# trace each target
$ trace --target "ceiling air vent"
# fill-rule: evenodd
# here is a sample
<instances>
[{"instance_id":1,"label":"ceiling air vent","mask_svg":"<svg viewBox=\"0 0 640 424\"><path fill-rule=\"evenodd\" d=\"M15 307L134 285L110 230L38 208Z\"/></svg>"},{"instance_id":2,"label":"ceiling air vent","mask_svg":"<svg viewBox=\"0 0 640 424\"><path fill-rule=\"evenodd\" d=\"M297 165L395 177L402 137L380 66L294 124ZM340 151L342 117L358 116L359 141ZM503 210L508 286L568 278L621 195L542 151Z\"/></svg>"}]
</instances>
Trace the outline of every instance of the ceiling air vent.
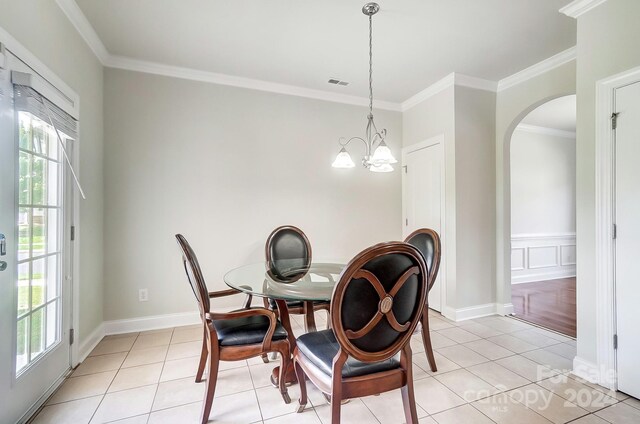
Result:
<instances>
[{"instance_id":1,"label":"ceiling air vent","mask_svg":"<svg viewBox=\"0 0 640 424\"><path fill-rule=\"evenodd\" d=\"M328 83L336 85L346 86L350 83L348 82L339 80L334 78L330 78L328 81Z\"/></svg>"}]
</instances>

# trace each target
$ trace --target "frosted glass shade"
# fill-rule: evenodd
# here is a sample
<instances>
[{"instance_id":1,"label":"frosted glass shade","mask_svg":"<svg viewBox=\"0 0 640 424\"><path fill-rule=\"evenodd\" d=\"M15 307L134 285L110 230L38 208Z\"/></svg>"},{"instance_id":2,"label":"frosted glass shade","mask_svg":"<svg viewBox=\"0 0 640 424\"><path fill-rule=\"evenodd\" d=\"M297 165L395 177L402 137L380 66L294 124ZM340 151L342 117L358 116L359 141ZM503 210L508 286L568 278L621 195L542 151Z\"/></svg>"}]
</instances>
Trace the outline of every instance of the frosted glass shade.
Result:
<instances>
[{"instance_id":1,"label":"frosted glass shade","mask_svg":"<svg viewBox=\"0 0 640 424\"><path fill-rule=\"evenodd\" d=\"M351 168L355 167L355 164L351 158L349 154L344 147L343 147L332 164L332 167L337 168Z\"/></svg>"},{"instance_id":2,"label":"frosted glass shade","mask_svg":"<svg viewBox=\"0 0 640 424\"><path fill-rule=\"evenodd\" d=\"M382 141L379 146L375 149L374 153L370 161L375 164L388 164L397 163L397 160L393 156L390 150L384 141Z\"/></svg>"},{"instance_id":3,"label":"frosted glass shade","mask_svg":"<svg viewBox=\"0 0 640 424\"><path fill-rule=\"evenodd\" d=\"M371 165L369 169L372 172L376 172L383 173L392 172L394 169L391 165L387 163L382 163L384 164L375 165Z\"/></svg>"}]
</instances>

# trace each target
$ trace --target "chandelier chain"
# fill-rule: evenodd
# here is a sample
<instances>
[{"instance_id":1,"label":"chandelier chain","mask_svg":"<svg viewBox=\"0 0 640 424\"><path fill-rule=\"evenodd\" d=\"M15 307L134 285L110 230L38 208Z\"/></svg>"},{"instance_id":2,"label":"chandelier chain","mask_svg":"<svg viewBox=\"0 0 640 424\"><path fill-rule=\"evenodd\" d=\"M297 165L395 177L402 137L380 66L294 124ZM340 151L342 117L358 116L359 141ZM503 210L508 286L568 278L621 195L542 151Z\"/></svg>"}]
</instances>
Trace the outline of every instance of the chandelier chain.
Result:
<instances>
[{"instance_id":1,"label":"chandelier chain","mask_svg":"<svg viewBox=\"0 0 640 424\"><path fill-rule=\"evenodd\" d=\"M370 114L372 114L373 100L373 96L372 73L372 35L372 15L369 15L369 102Z\"/></svg>"}]
</instances>

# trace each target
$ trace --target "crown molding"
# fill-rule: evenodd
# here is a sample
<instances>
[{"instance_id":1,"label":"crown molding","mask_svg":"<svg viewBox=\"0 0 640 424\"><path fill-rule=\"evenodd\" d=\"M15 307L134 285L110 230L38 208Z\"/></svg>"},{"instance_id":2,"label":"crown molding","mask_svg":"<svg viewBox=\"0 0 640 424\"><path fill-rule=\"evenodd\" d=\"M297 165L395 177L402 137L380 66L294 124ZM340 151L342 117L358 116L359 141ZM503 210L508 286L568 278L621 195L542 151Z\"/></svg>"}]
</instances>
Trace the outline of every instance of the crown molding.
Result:
<instances>
[{"instance_id":1,"label":"crown molding","mask_svg":"<svg viewBox=\"0 0 640 424\"><path fill-rule=\"evenodd\" d=\"M55 0L58 5L99 60L104 65L110 55L108 51L95 30L82 11L77 4L75 0Z\"/></svg>"},{"instance_id":2,"label":"crown molding","mask_svg":"<svg viewBox=\"0 0 640 424\"><path fill-rule=\"evenodd\" d=\"M545 73L576 59L576 48L575 46L568 49L529 67L510 76L500 80L497 85L497 92L502 91Z\"/></svg>"},{"instance_id":3,"label":"crown molding","mask_svg":"<svg viewBox=\"0 0 640 424\"><path fill-rule=\"evenodd\" d=\"M497 91L497 82L483 79L459 73L455 73L455 85L470 88L486 91L495 92Z\"/></svg>"},{"instance_id":4,"label":"crown molding","mask_svg":"<svg viewBox=\"0 0 640 424\"><path fill-rule=\"evenodd\" d=\"M553 128L538 126L526 124L519 124L515 130L520 131L539 134L572 139L576 139L576 132L568 131L561 130Z\"/></svg>"},{"instance_id":5,"label":"crown molding","mask_svg":"<svg viewBox=\"0 0 640 424\"><path fill-rule=\"evenodd\" d=\"M75 0L56 0L58 5L100 61L106 67L115 68L184 79L263 91L359 106L369 106L368 98L325 91L255 79L234 76L189 68L174 66L110 54L93 27L77 4ZM402 111L399 103L377 100L373 103L375 109L395 111Z\"/></svg>"},{"instance_id":6,"label":"crown molding","mask_svg":"<svg viewBox=\"0 0 640 424\"><path fill-rule=\"evenodd\" d=\"M491 81L453 72L406 100L402 104L402 111L408 110L446 89L453 86L460 86L487 91L496 92L497 88L497 82Z\"/></svg>"},{"instance_id":7,"label":"crown molding","mask_svg":"<svg viewBox=\"0 0 640 424\"><path fill-rule=\"evenodd\" d=\"M607 0L575 0L558 10L559 12L568 16L572 18L576 19L583 14L604 3Z\"/></svg>"},{"instance_id":8,"label":"crown molding","mask_svg":"<svg viewBox=\"0 0 640 424\"><path fill-rule=\"evenodd\" d=\"M110 55L105 64L106 67L152 74L189 80L250 89L307 98L360 106L369 106L369 98L360 97L290 85L223 74L163 64L155 62L140 60L122 56ZM397 103L378 100L374 102L374 109L401 111L401 105Z\"/></svg>"},{"instance_id":9,"label":"crown molding","mask_svg":"<svg viewBox=\"0 0 640 424\"><path fill-rule=\"evenodd\" d=\"M456 74L452 73L438 81L432 84L425 89L412 96L408 99L402 102L401 107L402 111L408 110L430 98L455 84L455 75Z\"/></svg>"}]
</instances>

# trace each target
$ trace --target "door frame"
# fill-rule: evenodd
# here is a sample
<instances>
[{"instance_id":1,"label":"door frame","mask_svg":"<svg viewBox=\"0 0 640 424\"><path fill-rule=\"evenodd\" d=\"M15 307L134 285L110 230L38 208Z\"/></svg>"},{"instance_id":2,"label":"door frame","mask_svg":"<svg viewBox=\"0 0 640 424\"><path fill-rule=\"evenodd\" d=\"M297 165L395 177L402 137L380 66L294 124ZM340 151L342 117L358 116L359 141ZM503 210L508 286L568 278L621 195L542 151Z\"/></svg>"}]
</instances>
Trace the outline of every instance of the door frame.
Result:
<instances>
[{"instance_id":1,"label":"door frame","mask_svg":"<svg viewBox=\"0 0 640 424\"><path fill-rule=\"evenodd\" d=\"M444 133L429 138L423 141L402 148L401 153L402 171L402 233L403 239L408 235L405 223L407 218L406 207L406 201L407 201L405 189L406 163L407 155L413 152L420 150L439 144L441 145L441 226L440 230L441 250L441 260L438 274L441 279L441 297L440 301L441 309L440 313L444 315L447 309L446 298L447 289L446 268L446 236L445 238L446 230L446 173L445 169L446 165L445 156L445 137Z\"/></svg>"},{"instance_id":2,"label":"door frame","mask_svg":"<svg viewBox=\"0 0 640 424\"><path fill-rule=\"evenodd\" d=\"M79 119L80 97L70 86L35 55L0 25L0 43L2 47L18 58L31 71L48 83L37 87L38 91L59 107L76 119ZM80 225L80 204L75 195L71 214L71 224L75 226L75 239L73 243L71 256L72 266L70 270L71 276L70 310L71 317L70 322L71 328L75 330L76 336L74 342L70 347L69 367L73 368L80 362L79 341L77 334L79 326L79 311L80 301L79 296L80 264L79 257L80 247L79 243ZM63 375L27 410L20 420L24 420L31 416L57 388L65 380ZM75 142L71 160L78 170L80 150L80 141ZM4 55L4 50L0 50L0 65L7 66L7 61ZM81 137L80 123L78 123L78 141ZM12 371L12 386L15 381L15 371ZM64 332L71 329L63 329Z\"/></svg>"},{"instance_id":3,"label":"door frame","mask_svg":"<svg viewBox=\"0 0 640 424\"><path fill-rule=\"evenodd\" d=\"M596 291L595 293L596 351L597 364L590 364L577 356L574 362L574 372L582 377L613 390L617 390L617 375L616 352L613 341L616 330L615 254L613 226L614 222L614 179L615 165L614 144L615 134L611 125L611 119L615 106L615 90L640 80L640 66L596 82L596 93L595 186L595 278Z\"/></svg>"}]
</instances>

